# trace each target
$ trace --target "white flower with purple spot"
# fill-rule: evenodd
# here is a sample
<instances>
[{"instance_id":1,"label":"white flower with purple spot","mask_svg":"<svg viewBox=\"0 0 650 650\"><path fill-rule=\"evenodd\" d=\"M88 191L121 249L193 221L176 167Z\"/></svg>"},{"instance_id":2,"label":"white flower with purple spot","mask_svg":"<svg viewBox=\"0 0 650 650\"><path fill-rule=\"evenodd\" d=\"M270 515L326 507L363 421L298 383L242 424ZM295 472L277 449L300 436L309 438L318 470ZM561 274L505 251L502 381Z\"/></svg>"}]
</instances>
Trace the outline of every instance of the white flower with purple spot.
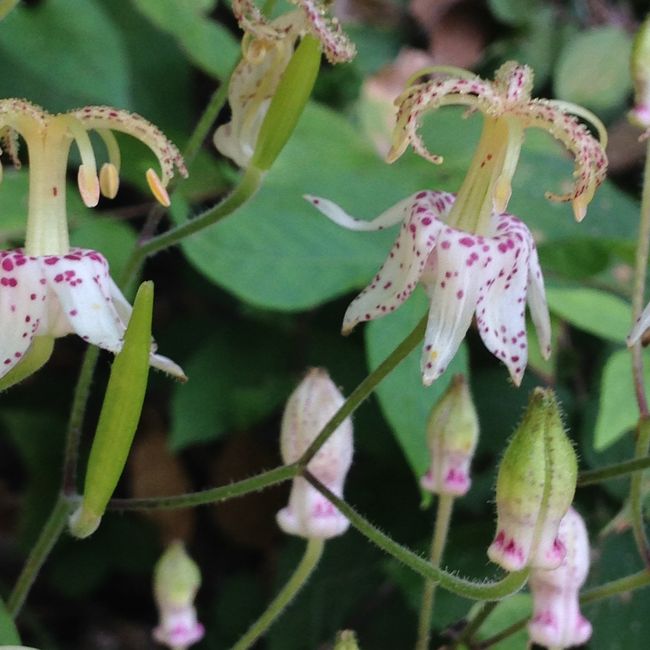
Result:
<instances>
[{"instance_id":1,"label":"white flower with purple spot","mask_svg":"<svg viewBox=\"0 0 650 650\"><path fill-rule=\"evenodd\" d=\"M394 311L410 296L418 283L422 284L431 300L421 364L424 385L429 385L442 374L455 354L475 315L478 330L487 348L506 365L515 384L520 384L527 362L525 307L527 301L538 334L541 353L546 359L550 353L550 323L543 281L533 237L523 222L509 214L492 214L489 228L484 235L476 235L453 227L446 222L455 201L453 193L422 191L402 201L371 222L354 219L331 201L310 196L305 197L335 223L352 230L379 230L402 222L400 232L387 259L370 284L352 302L345 313L342 330L345 335L361 322L372 320Z\"/></svg>"},{"instance_id":2,"label":"white flower with purple spot","mask_svg":"<svg viewBox=\"0 0 650 650\"><path fill-rule=\"evenodd\" d=\"M131 307L110 277L106 259L97 251L69 247L66 205L66 176L68 156L72 142L76 143L81 159L78 175L79 191L84 202L89 208L98 204L100 193L111 199L117 194L119 183L120 151L112 129L131 135L148 146L158 158L162 172L162 180L152 168L147 171L146 177L153 194L160 203L169 206L169 197L165 188L177 168L182 175L187 175L182 158L174 145L153 125L137 115L105 106L89 106L69 113L53 115L24 100L9 99L0 101L0 130L5 142L5 148L18 166L18 135L26 142L29 156L29 196L25 248L0 252L0 316L2 320L2 335L0 339L0 377L4 376L28 355L35 337L60 337L74 332L88 342L115 353L121 349L123 336L131 314ZM181 368L152 349L151 364L180 379L185 378ZM107 160L98 172L88 131L95 131L104 142Z\"/></svg>"}]
</instances>

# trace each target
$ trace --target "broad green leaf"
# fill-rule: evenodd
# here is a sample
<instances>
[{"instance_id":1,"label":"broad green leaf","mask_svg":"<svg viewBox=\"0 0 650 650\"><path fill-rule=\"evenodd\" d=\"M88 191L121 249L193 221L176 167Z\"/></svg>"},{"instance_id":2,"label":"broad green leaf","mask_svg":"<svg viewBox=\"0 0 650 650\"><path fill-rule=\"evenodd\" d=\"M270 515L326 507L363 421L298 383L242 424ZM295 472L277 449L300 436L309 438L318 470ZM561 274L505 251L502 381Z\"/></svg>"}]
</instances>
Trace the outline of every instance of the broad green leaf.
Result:
<instances>
[{"instance_id":1,"label":"broad green leaf","mask_svg":"<svg viewBox=\"0 0 650 650\"><path fill-rule=\"evenodd\" d=\"M532 608L532 599L530 594L517 594L503 600L495 610L490 614L481 627L476 637L477 641L486 640L505 630L515 622L531 616ZM528 631L524 628L494 645L489 646L495 650L521 650L528 645ZM477 610L480 605L474 605L473 612ZM460 647L465 649L464 645Z\"/></svg>"},{"instance_id":2,"label":"broad green leaf","mask_svg":"<svg viewBox=\"0 0 650 650\"><path fill-rule=\"evenodd\" d=\"M14 623L5 606L4 602L0 598L0 649L6 645L20 645L21 641Z\"/></svg>"},{"instance_id":3,"label":"broad green leaf","mask_svg":"<svg viewBox=\"0 0 650 650\"><path fill-rule=\"evenodd\" d=\"M129 72L124 44L118 31L98 0L50 0L30 6L22 2L0 25L0 52L3 62L3 73L0 79L0 95L6 97L27 97L33 102L44 105L49 111L66 111L81 104L104 103L129 108Z\"/></svg>"},{"instance_id":4,"label":"broad green leaf","mask_svg":"<svg viewBox=\"0 0 650 650\"><path fill-rule=\"evenodd\" d=\"M577 328L611 341L619 343L624 342L631 327L631 307L627 302L616 296L596 289L586 288L564 288L548 287L547 292L547 298L550 310Z\"/></svg>"},{"instance_id":5,"label":"broad green leaf","mask_svg":"<svg viewBox=\"0 0 650 650\"><path fill-rule=\"evenodd\" d=\"M212 441L228 432L245 430L278 409L287 397L293 384L293 378L289 375L287 361L289 354L286 340L267 326L258 328L239 324L235 327L223 327L214 331L210 339L197 345L194 355L183 366L189 378L188 384L175 386L171 404L171 425L170 444L176 450L198 443Z\"/></svg>"},{"instance_id":6,"label":"broad green leaf","mask_svg":"<svg viewBox=\"0 0 650 650\"><path fill-rule=\"evenodd\" d=\"M555 93L559 98L583 105L591 109L600 111L614 108L622 103L631 89L631 79L629 69L629 60L631 48L631 36L620 27L607 26L596 28L577 34L569 41L560 53L555 73Z\"/></svg>"},{"instance_id":7,"label":"broad green leaf","mask_svg":"<svg viewBox=\"0 0 650 650\"><path fill-rule=\"evenodd\" d=\"M489 0L488 3L491 11L498 19L510 25L519 26L527 23L532 20L540 8L538 0Z\"/></svg>"},{"instance_id":8,"label":"broad green leaf","mask_svg":"<svg viewBox=\"0 0 650 650\"><path fill-rule=\"evenodd\" d=\"M133 0L136 7L160 29L169 33L177 39L182 49L186 52L188 59L205 72L221 80L226 79L239 57L240 51L238 41L224 26L208 18L204 12L210 6L203 2L178 2L178 0Z\"/></svg>"},{"instance_id":9,"label":"broad green leaf","mask_svg":"<svg viewBox=\"0 0 650 650\"><path fill-rule=\"evenodd\" d=\"M426 422L432 407L446 388L453 375L457 373L467 373L467 357L464 345L460 348L444 375L427 388L422 385L420 367L421 343L408 356L377 388L377 394L382 410L396 437L417 480L425 473L429 465L429 454L426 442ZM370 369L374 370L412 330L428 309L428 300L423 291L417 291L398 311L365 325L365 340Z\"/></svg>"},{"instance_id":10,"label":"broad green leaf","mask_svg":"<svg viewBox=\"0 0 650 650\"><path fill-rule=\"evenodd\" d=\"M625 433L635 427L639 416L636 402L632 374L631 353L627 350L621 350L612 354L607 361L603 370L600 393L600 404L594 432L594 446L596 450L603 450L615 442ZM644 374L646 386L650 384L650 353L646 352L644 356Z\"/></svg>"}]
</instances>

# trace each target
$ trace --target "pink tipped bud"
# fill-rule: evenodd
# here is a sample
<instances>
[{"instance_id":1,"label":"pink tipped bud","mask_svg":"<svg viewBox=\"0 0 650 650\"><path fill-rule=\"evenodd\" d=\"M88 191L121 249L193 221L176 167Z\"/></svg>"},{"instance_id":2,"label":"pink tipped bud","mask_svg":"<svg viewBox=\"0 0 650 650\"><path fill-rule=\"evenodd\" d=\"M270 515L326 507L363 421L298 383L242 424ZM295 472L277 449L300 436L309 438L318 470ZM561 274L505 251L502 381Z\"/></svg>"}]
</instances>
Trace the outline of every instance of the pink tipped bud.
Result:
<instances>
[{"instance_id":1,"label":"pink tipped bud","mask_svg":"<svg viewBox=\"0 0 650 650\"><path fill-rule=\"evenodd\" d=\"M564 648L583 644L590 638L592 630L591 624L580 613L578 592L586 579L589 567L589 543L586 529L581 516L571 507L560 523L558 536L566 549L565 559L557 569L551 570L536 569L531 572L529 585L533 596L534 612L528 628L531 639L535 643L549 647L560 647Z\"/></svg>"},{"instance_id":2,"label":"pink tipped bud","mask_svg":"<svg viewBox=\"0 0 650 650\"><path fill-rule=\"evenodd\" d=\"M443 395L433 408L429 417L427 431L429 448L431 455L431 466L420 482L423 488L435 493L459 496L466 494L470 487L471 481L469 473L471 461L477 444L479 431L478 419L467 383L462 375L456 375Z\"/></svg>"},{"instance_id":3,"label":"pink tipped bud","mask_svg":"<svg viewBox=\"0 0 650 650\"><path fill-rule=\"evenodd\" d=\"M497 535L488 550L488 557L508 571L520 570L526 566L549 569L557 568L565 557L565 546L558 537L558 528L573 499L577 476L577 462L574 450L563 428L558 405L552 391L538 388L533 393L522 422L508 445L499 468L496 491L497 513Z\"/></svg>"},{"instance_id":4,"label":"pink tipped bud","mask_svg":"<svg viewBox=\"0 0 650 650\"><path fill-rule=\"evenodd\" d=\"M197 620L194 599L201 582L200 572L195 562L190 558L181 542L174 542L165 552L157 563L154 573L154 594L160 616L160 623L153 631L153 636L156 641L175 650L184 650L201 639L204 634L204 628Z\"/></svg>"},{"instance_id":5,"label":"pink tipped bud","mask_svg":"<svg viewBox=\"0 0 650 650\"><path fill-rule=\"evenodd\" d=\"M324 369L311 369L289 398L283 415L280 444L282 457L286 465L297 461L344 402L344 398ZM342 534L350 524L341 513L302 478L294 478L288 506L277 514L278 525L286 532L308 538L328 538ZM351 419L347 418L334 432L309 463L307 469L337 496L342 496L344 482L352 460L353 448Z\"/></svg>"}]
</instances>

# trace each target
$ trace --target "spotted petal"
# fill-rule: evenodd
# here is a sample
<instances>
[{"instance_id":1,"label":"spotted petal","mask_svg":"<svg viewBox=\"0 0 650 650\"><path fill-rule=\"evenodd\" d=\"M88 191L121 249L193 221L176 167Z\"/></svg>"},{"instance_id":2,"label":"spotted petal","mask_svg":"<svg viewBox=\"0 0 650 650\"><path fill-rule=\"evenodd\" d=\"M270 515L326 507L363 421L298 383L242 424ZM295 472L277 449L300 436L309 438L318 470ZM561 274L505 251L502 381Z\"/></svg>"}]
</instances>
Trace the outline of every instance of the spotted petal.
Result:
<instances>
[{"instance_id":1,"label":"spotted petal","mask_svg":"<svg viewBox=\"0 0 650 650\"><path fill-rule=\"evenodd\" d=\"M33 339L46 318L46 307L45 302L47 291L42 282L37 260L31 257L27 257L20 251L1 251L0 256L0 312L3 324L0 339L0 377L2 377L18 363L29 347Z\"/></svg>"}]
</instances>

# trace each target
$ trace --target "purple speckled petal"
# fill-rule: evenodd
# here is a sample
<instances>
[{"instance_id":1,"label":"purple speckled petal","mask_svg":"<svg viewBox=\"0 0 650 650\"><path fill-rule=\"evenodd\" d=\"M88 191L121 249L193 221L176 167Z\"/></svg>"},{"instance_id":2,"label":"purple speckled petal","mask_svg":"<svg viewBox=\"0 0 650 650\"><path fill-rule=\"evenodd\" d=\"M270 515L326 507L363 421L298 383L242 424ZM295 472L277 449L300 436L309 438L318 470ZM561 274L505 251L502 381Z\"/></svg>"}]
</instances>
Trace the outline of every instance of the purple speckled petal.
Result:
<instances>
[{"instance_id":1,"label":"purple speckled petal","mask_svg":"<svg viewBox=\"0 0 650 650\"><path fill-rule=\"evenodd\" d=\"M532 238L527 228L518 219L506 214L498 216L496 227L497 236L489 239L490 273L477 304L477 326L484 343L489 350L507 366L513 381L517 387L520 383L527 363L528 354L526 333L525 312L529 261Z\"/></svg>"},{"instance_id":2,"label":"purple speckled petal","mask_svg":"<svg viewBox=\"0 0 650 650\"><path fill-rule=\"evenodd\" d=\"M71 249L67 255L45 257L39 258L42 273L46 280L53 299L58 303L65 326L57 335L74 332L87 342L115 353L121 349L125 327L113 303L110 290L111 282L108 272L108 264L103 256L95 251L82 249Z\"/></svg>"},{"instance_id":3,"label":"purple speckled petal","mask_svg":"<svg viewBox=\"0 0 650 650\"><path fill-rule=\"evenodd\" d=\"M47 289L39 268L37 259L25 256L21 250L0 251L0 311L3 320L2 335L0 339L0 378L10 371L21 359L37 332L42 333L43 325L47 315L46 310Z\"/></svg>"},{"instance_id":4,"label":"purple speckled petal","mask_svg":"<svg viewBox=\"0 0 650 650\"><path fill-rule=\"evenodd\" d=\"M445 227L443 221L453 202L453 195L441 192L423 191L411 197L405 205L403 223L397 239L384 264L372 281L352 302L345 313L342 330L344 334L350 331L359 323L383 316L397 309L412 293L425 270L428 259L437 244L441 230Z\"/></svg>"}]
</instances>

